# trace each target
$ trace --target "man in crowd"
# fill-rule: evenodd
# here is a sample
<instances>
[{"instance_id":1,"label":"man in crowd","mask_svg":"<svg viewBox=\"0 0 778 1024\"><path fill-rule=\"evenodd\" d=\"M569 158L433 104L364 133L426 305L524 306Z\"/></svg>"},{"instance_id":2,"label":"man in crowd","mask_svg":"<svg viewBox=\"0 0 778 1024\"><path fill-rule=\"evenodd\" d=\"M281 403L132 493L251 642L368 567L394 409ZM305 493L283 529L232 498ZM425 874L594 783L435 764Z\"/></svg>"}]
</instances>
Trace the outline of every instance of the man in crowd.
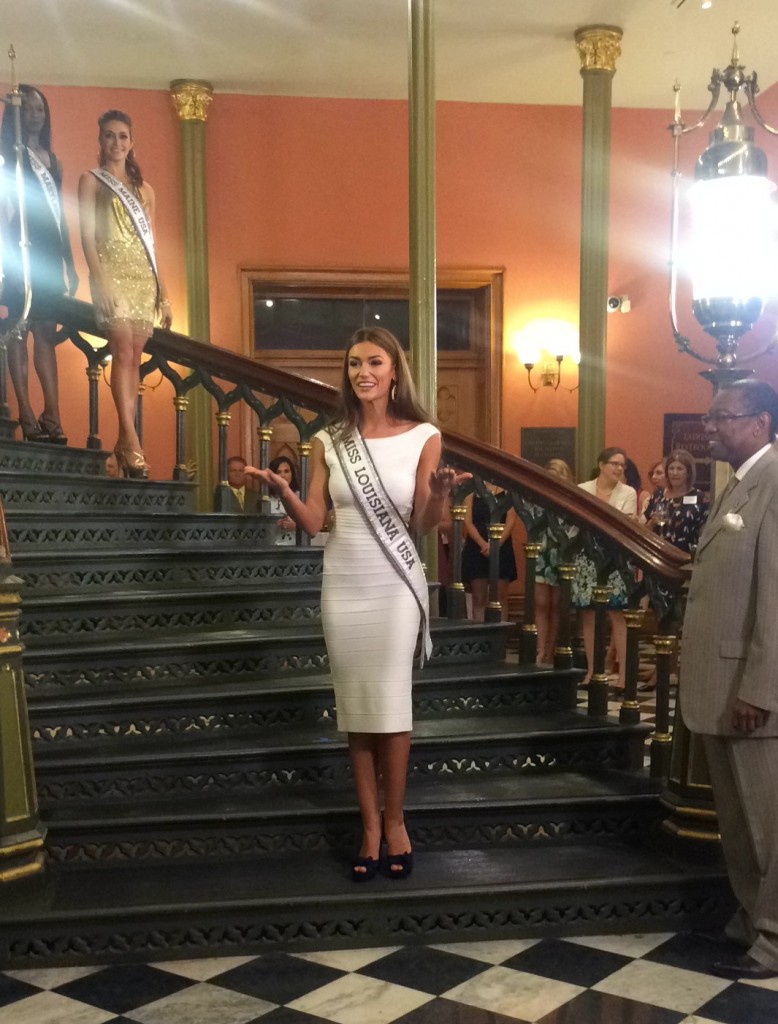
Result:
<instances>
[{"instance_id":1,"label":"man in crowd","mask_svg":"<svg viewBox=\"0 0 778 1024\"><path fill-rule=\"evenodd\" d=\"M680 696L683 719L691 731L701 734L709 766L727 870L739 906L724 935L741 949L714 963L712 972L724 978L754 980L778 976L778 452L773 444L778 426L778 395L768 384L751 379L721 388L703 420L712 457L730 464L735 473L714 504L698 545L684 624Z\"/></svg>"}]
</instances>

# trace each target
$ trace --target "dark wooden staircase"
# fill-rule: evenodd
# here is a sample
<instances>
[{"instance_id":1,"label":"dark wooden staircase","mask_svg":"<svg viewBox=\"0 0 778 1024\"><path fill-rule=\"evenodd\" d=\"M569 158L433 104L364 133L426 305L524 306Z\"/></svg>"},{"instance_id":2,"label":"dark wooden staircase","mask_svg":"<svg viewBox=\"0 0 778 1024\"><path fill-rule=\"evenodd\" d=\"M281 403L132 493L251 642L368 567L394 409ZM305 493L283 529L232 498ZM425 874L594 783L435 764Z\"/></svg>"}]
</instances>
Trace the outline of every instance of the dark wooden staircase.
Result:
<instances>
[{"instance_id":1,"label":"dark wooden staircase","mask_svg":"<svg viewBox=\"0 0 778 1024\"><path fill-rule=\"evenodd\" d=\"M720 918L730 896L719 866L676 858L660 840L660 787L642 769L648 726L589 716L577 707L578 672L521 667L505 654L509 627L439 619L433 623L434 656L414 682L415 718L407 805L417 864L410 880L354 885L348 871L359 833L344 736L337 734L318 609L321 550L273 547L270 524L259 518L193 514L190 484L116 481L103 478L101 453L0 441L0 478L15 573L23 579L24 660L41 814L48 827L46 874L0 890L0 962L19 967L344 947L619 931L676 930Z\"/></svg>"}]
</instances>

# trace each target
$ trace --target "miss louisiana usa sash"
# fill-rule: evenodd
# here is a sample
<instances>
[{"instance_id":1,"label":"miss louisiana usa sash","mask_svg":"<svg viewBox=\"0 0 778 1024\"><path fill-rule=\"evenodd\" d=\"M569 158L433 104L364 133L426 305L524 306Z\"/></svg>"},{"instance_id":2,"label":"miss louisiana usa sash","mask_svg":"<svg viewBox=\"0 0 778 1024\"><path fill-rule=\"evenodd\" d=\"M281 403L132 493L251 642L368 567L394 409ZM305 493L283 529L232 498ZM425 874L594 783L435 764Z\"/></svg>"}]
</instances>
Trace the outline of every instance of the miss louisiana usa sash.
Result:
<instances>
[{"instance_id":1,"label":"miss louisiana usa sash","mask_svg":"<svg viewBox=\"0 0 778 1024\"><path fill-rule=\"evenodd\" d=\"M422 649L420 656L420 668L433 651L429 628L429 602L427 585L420 559L403 519L386 491L360 431L356 429L335 440L331 430L333 446L341 468L354 497L356 505L392 567L413 593L421 614Z\"/></svg>"},{"instance_id":2,"label":"miss louisiana usa sash","mask_svg":"<svg viewBox=\"0 0 778 1024\"><path fill-rule=\"evenodd\" d=\"M156 261L153 233L142 203L124 184L103 168L99 167L91 170L92 174L114 192L121 202L131 220L136 231L144 247L156 281L158 295L160 288L160 284Z\"/></svg>"},{"instance_id":3,"label":"miss louisiana usa sash","mask_svg":"<svg viewBox=\"0 0 778 1024\"><path fill-rule=\"evenodd\" d=\"M61 207L55 181L47 168L31 149L27 146L27 152L30 165L43 191L51 213L61 237Z\"/></svg>"}]
</instances>

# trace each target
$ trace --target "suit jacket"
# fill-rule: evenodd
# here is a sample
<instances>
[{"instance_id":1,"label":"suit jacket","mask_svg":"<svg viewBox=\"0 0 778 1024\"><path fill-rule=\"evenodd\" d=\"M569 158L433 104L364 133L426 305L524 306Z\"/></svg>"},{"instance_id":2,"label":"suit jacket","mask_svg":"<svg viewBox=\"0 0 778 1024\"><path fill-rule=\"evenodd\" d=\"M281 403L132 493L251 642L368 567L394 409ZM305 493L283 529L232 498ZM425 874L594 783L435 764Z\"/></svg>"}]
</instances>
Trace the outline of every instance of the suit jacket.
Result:
<instances>
[{"instance_id":1,"label":"suit jacket","mask_svg":"<svg viewBox=\"0 0 778 1024\"><path fill-rule=\"evenodd\" d=\"M258 513L259 496L258 491L253 489L244 489L244 501L242 507L238 498L230 487L229 492L226 496L226 506L223 511L230 514L243 514L254 515Z\"/></svg>"},{"instance_id":2,"label":"suit jacket","mask_svg":"<svg viewBox=\"0 0 778 1024\"><path fill-rule=\"evenodd\" d=\"M778 735L778 451L771 447L735 487L716 502L699 539L684 621L680 686L681 709L685 723L694 732L721 735L738 735L731 725L731 710L736 697L772 712L766 725L753 733L753 737Z\"/></svg>"}]
</instances>

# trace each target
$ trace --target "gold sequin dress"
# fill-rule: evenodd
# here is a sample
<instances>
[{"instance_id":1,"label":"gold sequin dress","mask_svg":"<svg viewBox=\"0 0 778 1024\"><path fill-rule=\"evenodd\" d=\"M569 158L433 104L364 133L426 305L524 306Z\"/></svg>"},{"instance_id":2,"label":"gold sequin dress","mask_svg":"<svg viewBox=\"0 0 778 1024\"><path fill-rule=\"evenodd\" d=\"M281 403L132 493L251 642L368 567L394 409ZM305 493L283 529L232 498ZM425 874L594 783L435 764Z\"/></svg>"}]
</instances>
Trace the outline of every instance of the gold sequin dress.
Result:
<instances>
[{"instance_id":1,"label":"gold sequin dress","mask_svg":"<svg viewBox=\"0 0 778 1024\"><path fill-rule=\"evenodd\" d=\"M117 302L114 315L99 325L105 329L115 326L129 326L136 333L152 334L157 298L156 280L144 246L122 202L107 186L99 181L95 204L95 230L97 254L104 273L112 285ZM139 190L131 188L137 198L142 199Z\"/></svg>"}]
</instances>

